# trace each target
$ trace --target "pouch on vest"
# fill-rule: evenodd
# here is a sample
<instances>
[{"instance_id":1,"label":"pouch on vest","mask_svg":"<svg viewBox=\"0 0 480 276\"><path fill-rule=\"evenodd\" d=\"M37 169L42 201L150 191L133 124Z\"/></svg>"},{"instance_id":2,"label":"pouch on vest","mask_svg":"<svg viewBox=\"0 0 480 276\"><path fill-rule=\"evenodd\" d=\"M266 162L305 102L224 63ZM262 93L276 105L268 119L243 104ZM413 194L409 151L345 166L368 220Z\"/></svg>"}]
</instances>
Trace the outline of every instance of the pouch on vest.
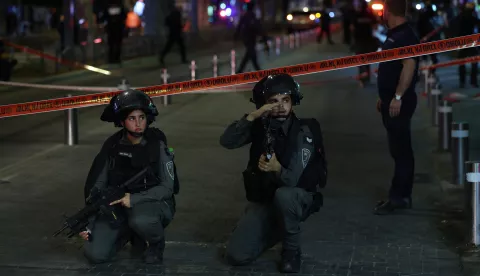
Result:
<instances>
[{"instance_id":1,"label":"pouch on vest","mask_svg":"<svg viewBox=\"0 0 480 276\"><path fill-rule=\"evenodd\" d=\"M246 197L249 202L262 203L269 202L274 198L275 192L277 188L273 181L271 181L270 174L257 171L254 170L249 167L243 173L244 186L246 194Z\"/></svg>"}]
</instances>

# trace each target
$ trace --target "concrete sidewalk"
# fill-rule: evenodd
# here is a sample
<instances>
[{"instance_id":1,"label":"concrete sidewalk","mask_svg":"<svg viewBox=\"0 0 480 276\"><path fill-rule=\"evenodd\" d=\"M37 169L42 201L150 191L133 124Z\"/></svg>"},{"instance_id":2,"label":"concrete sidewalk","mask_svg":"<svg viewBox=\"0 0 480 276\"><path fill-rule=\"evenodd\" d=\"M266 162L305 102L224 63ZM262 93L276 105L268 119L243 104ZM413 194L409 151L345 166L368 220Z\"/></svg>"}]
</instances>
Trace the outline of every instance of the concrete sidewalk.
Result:
<instances>
[{"instance_id":1,"label":"concrete sidewalk","mask_svg":"<svg viewBox=\"0 0 480 276\"><path fill-rule=\"evenodd\" d=\"M0 233L9 238L0 240L0 272L6 275L258 275L282 275L275 271L280 248L275 247L250 266L233 268L220 261L223 246L246 204L241 176L248 157L248 147L233 151L222 149L217 142L227 124L255 108L248 100L250 93L226 93L209 95L186 95L175 97L173 105L161 109L156 125L165 131L171 147L175 148L181 191L178 197L176 218L167 230L167 245L164 266L147 266L136 260L129 259L127 252L122 252L115 263L92 267L86 264L81 254L79 240L52 239L51 235L62 223L61 213L73 214L82 204L83 183L92 160L104 139L114 131L113 127L99 122L100 108L87 109L83 114L81 144L74 147L55 146L62 126L62 121L51 121L48 126L27 132L9 142L10 147L31 143L44 143L43 151L18 163L0 167L0 179L11 176L2 186L0 197L0 219L3 223ZM306 99L295 110L300 117L316 117L323 128L330 174L328 185L324 191L325 205L320 212L310 217L304 225L302 244L304 256L301 275L375 276L408 275L463 276L455 246L445 242L445 235L437 227L452 214L434 203L444 195L432 175L432 146L428 130L429 119L424 109L420 108L413 121L413 135L417 163L413 209L384 217L373 216L371 211L377 201L387 194L393 167L388 151L385 132L375 106L377 96L375 87L359 90L354 80L344 80L340 82L301 87ZM311 45L292 56L268 65L276 66L344 56L347 50L342 46ZM355 75L355 68L299 77L300 82L326 80L340 76Z\"/></svg>"}]
</instances>

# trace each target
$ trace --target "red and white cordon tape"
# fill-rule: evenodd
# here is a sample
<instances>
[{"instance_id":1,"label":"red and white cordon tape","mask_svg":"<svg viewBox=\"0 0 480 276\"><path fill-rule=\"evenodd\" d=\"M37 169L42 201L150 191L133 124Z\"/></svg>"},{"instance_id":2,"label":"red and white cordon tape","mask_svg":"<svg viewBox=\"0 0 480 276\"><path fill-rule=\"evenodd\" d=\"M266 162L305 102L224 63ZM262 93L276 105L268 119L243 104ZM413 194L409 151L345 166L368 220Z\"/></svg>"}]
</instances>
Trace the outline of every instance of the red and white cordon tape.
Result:
<instances>
[{"instance_id":1,"label":"red and white cordon tape","mask_svg":"<svg viewBox=\"0 0 480 276\"><path fill-rule=\"evenodd\" d=\"M452 51L466 48L477 47L480 43L480 34L465 36L425 43L382 51L339 58L309 63L233 75L167 84L141 88L137 88L143 91L152 97L189 93L210 89L227 87L257 82L264 77L272 74L285 73L289 74L293 76L297 76L330 71L389 61L415 57L437 53ZM10 117L62 110L74 108L80 108L108 104L111 98L122 91L115 91L85 95L44 100L32 102L11 104L0 106L0 118Z\"/></svg>"}]
</instances>

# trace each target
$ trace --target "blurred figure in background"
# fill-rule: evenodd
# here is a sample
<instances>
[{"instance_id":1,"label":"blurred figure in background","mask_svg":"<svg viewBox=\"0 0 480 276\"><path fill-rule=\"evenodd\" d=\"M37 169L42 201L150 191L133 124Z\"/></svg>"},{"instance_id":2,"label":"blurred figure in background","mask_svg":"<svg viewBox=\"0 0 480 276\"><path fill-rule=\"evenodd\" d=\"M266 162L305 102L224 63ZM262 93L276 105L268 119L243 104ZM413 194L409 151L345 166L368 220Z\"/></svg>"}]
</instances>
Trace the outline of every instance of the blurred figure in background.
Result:
<instances>
[{"instance_id":1,"label":"blurred figure in background","mask_svg":"<svg viewBox=\"0 0 480 276\"><path fill-rule=\"evenodd\" d=\"M170 4L170 12L165 21L165 25L169 30L167 41L164 48L159 57L159 61L162 67L165 66L164 58L168 53L171 49L174 44L177 43L180 49L181 59L183 64L187 64L185 41L184 42L183 32L184 24L181 9L173 4Z\"/></svg>"}]
</instances>

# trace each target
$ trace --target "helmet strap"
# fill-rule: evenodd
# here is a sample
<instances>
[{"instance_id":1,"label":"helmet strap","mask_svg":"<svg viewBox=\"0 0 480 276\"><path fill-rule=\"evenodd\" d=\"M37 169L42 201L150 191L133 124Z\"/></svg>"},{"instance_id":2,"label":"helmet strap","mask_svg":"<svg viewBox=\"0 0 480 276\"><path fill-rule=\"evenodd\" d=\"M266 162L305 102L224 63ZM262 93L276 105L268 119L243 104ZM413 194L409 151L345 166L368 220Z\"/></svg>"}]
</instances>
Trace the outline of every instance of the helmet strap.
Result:
<instances>
[{"instance_id":1,"label":"helmet strap","mask_svg":"<svg viewBox=\"0 0 480 276\"><path fill-rule=\"evenodd\" d=\"M126 129L129 134L136 138L139 138L143 136L144 134L144 132L133 132L129 130Z\"/></svg>"}]
</instances>

